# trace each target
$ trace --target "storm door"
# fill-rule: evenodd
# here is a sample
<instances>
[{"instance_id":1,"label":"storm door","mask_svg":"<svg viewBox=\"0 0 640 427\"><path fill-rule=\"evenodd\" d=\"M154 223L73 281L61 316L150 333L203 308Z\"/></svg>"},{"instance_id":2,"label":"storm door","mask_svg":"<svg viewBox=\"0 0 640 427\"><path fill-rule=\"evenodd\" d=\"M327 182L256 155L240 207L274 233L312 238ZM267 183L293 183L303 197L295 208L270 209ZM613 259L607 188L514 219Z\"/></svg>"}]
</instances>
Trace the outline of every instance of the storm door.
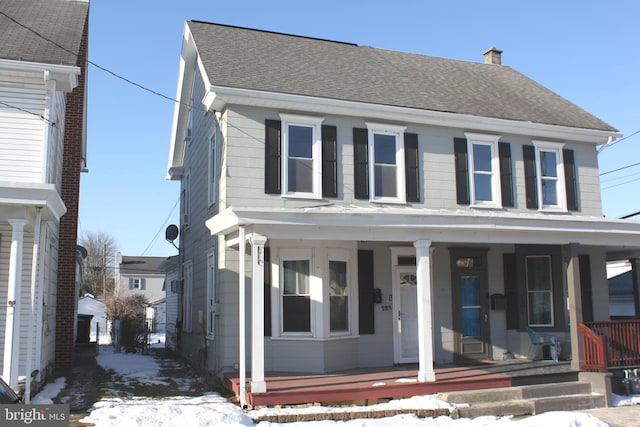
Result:
<instances>
[{"instance_id":1,"label":"storm door","mask_svg":"<svg viewBox=\"0 0 640 427\"><path fill-rule=\"evenodd\" d=\"M452 263L452 287L454 339L454 360L459 363L471 362L488 359L489 355L489 301L487 273L487 261L486 250L464 249L451 249Z\"/></svg>"}]
</instances>

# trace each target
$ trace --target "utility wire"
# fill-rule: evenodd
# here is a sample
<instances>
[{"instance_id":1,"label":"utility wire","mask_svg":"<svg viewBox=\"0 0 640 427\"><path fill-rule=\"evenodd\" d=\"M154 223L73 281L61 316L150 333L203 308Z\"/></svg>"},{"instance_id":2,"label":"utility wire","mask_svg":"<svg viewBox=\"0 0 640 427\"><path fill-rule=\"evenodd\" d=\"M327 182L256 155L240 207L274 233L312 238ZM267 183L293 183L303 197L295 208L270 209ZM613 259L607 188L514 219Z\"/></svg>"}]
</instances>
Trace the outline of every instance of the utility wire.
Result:
<instances>
[{"instance_id":1,"label":"utility wire","mask_svg":"<svg viewBox=\"0 0 640 427\"><path fill-rule=\"evenodd\" d=\"M640 165L640 162L636 163L622 167L612 170L606 172L600 173L600 176L603 176L608 174L611 173L619 171L636 166Z\"/></svg>"},{"instance_id":2,"label":"utility wire","mask_svg":"<svg viewBox=\"0 0 640 427\"><path fill-rule=\"evenodd\" d=\"M627 136L615 141L608 145L608 147L611 147L627 139L632 137L637 134L640 133L640 130L638 130L634 132Z\"/></svg>"},{"instance_id":3,"label":"utility wire","mask_svg":"<svg viewBox=\"0 0 640 427\"><path fill-rule=\"evenodd\" d=\"M0 101L0 104L10 108L24 112L37 117L48 123L51 127L56 127L56 123L55 123L48 119L44 117L45 116L25 109L17 106L6 103L7 102Z\"/></svg>"},{"instance_id":4,"label":"utility wire","mask_svg":"<svg viewBox=\"0 0 640 427\"><path fill-rule=\"evenodd\" d=\"M180 197L178 197L178 199L171 210L169 214L163 223L158 231L152 239L141 255L141 256L145 256L153 246L161 232L163 231L166 225L169 221L173 213L178 205L180 201Z\"/></svg>"}]
</instances>

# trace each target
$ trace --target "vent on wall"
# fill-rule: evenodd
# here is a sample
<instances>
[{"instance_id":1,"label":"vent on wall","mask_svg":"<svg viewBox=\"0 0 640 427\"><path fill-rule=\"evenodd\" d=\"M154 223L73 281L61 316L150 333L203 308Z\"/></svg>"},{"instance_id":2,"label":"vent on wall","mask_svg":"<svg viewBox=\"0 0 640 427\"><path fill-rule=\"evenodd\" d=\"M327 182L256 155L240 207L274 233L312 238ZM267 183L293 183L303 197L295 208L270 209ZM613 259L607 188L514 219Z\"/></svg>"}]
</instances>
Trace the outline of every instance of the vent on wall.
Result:
<instances>
[{"instance_id":1,"label":"vent on wall","mask_svg":"<svg viewBox=\"0 0 640 427\"><path fill-rule=\"evenodd\" d=\"M191 141L192 137L192 132L191 128L185 128L184 131L184 141L188 143L189 142Z\"/></svg>"}]
</instances>

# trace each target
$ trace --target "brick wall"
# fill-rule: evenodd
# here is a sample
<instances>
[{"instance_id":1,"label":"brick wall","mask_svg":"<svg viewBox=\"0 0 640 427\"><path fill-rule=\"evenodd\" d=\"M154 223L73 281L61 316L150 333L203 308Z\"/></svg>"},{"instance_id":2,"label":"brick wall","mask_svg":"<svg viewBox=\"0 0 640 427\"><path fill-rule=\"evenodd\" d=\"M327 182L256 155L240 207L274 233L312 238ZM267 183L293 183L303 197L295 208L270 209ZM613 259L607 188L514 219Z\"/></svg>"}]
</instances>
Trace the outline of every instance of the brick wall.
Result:
<instances>
[{"instance_id":1,"label":"brick wall","mask_svg":"<svg viewBox=\"0 0 640 427\"><path fill-rule=\"evenodd\" d=\"M57 282L55 367L60 370L70 370L73 365L74 335L74 327L76 320L75 309L77 296L76 291L76 254L80 177L82 162L82 148L84 133L87 59L88 37L88 16L87 16L77 62L77 66L81 68L78 85L67 97L64 139L64 146L62 175L61 196L67 208L67 213L60 219L58 273Z\"/></svg>"}]
</instances>

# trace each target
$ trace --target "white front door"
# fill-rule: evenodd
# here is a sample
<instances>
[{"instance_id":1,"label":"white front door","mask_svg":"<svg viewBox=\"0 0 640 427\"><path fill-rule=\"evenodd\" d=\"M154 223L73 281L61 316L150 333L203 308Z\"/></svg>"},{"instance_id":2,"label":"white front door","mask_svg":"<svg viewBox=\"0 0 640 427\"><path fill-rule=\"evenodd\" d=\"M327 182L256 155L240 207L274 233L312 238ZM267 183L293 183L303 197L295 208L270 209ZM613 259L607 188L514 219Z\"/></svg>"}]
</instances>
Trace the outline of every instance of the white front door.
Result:
<instances>
[{"instance_id":1,"label":"white front door","mask_svg":"<svg viewBox=\"0 0 640 427\"><path fill-rule=\"evenodd\" d=\"M418 361L418 324L417 301L417 287L416 270L415 266L397 266L395 270L393 287L394 293L393 297L396 323L394 330L395 351L394 354L395 363L414 363Z\"/></svg>"}]
</instances>

